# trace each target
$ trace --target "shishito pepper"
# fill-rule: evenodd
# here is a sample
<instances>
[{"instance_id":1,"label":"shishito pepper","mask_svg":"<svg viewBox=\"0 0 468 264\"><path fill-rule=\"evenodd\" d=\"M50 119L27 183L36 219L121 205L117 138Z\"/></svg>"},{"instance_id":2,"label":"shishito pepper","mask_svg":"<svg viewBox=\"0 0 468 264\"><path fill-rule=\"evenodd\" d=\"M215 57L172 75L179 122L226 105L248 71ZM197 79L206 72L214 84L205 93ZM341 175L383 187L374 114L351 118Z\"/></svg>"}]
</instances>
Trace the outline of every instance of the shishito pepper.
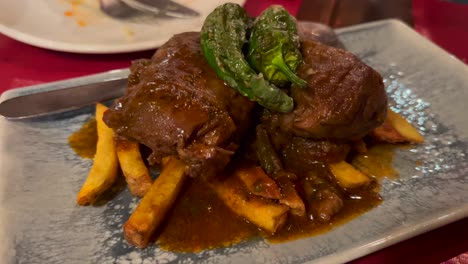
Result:
<instances>
[{"instance_id":1,"label":"shishito pepper","mask_svg":"<svg viewBox=\"0 0 468 264\"><path fill-rule=\"evenodd\" d=\"M303 86L307 83L294 73L302 59L300 49L300 45L295 18L290 15L283 7L275 5L264 10L256 20L253 26L251 34L247 59L252 67L257 71L262 73L265 79L278 86L285 86L291 82L297 85Z\"/></svg>"},{"instance_id":2,"label":"shishito pepper","mask_svg":"<svg viewBox=\"0 0 468 264\"><path fill-rule=\"evenodd\" d=\"M216 8L213 12L209 14L204 23L201 33L201 45L203 53L208 62L220 78L243 95L269 109L280 112L288 112L292 111L294 103L292 98L288 96L285 92L271 84L263 78L262 74L257 74L248 63L243 54L242 49L247 42L247 33L252 21L243 8L237 4L227 3Z\"/></svg>"}]
</instances>

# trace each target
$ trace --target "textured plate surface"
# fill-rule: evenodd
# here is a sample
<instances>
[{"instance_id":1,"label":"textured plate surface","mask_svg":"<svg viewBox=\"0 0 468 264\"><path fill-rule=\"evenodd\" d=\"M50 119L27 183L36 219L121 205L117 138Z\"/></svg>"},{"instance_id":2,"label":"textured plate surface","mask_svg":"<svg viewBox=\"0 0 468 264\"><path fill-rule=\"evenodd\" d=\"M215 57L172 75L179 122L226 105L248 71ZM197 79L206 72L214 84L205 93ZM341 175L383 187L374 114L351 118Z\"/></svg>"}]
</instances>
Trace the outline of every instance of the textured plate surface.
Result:
<instances>
[{"instance_id":1,"label":"textured plate surface","mask_svg":"<svg viewBox=\"0 0 468 264\"><path fill-rule=\"evenodd\" d=\"M0 32L19 41L35 46L54 50L81 53L118 53L144 50L156 48L165 42L175 34L188 31L200 31L206 16L216 7L228 1L224 0L173 0L200 13L198 17L181 19L171 18L156 18L140 17L129 20L119 20L108 17L99 10L98 0L17 0L13 1L0 1ZM246 1L244 0L230 0L241 5Z\"/></svg>"},{"instance_id":2,"label":"textured plate surface","mask_svg":"<svg viewBox=\"0 0 468 264\"><path fill-rule=\"evenodd\" d=\"M125 190L105 205L94 207L76 207L75 197L91 165L91 161L79 158L67 145L67 137L79 128L92 114L92 108L20 122L13 122L0 119L0 231L0 259L10 263L147 263L192 262L211 263L338 263L350 260L445 224L468 216L468 165L467 161L468 121L464 112L468 98L468 67L426 40L400 22L390 20L367 24L337 31L346 47L372 66L384 76L387 91L392 99L393 110L400 112L418 128L427 140L424 144L400 150L395 154L394 165L401 175L399 180L385 180L381 191L384 201L380 206L349 222L325 234L281 244L270 244L260 240L248 241L232 247L206 251L199 254L178 254L160 250L156 245L140 251L127 245L122 236L122 225L138 202ZM7 92L2 98L47 89L46 85Z\"/></svg>"}]
</instances>

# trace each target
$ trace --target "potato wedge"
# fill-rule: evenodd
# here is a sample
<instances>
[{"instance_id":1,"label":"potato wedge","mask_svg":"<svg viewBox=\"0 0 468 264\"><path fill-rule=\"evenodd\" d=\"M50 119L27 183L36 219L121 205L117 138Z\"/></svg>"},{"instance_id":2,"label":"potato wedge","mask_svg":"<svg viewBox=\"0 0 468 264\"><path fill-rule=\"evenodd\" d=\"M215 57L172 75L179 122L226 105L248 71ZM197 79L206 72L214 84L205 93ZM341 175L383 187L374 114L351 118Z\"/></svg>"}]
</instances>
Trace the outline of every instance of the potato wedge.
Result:
<instances>
[{"instance_id":1,"label":"potato wedge","mask_svg":"<svg viewBox=\"0 0 468 264\"><path fill-rule=\"evenodd\" d=\"M274 180L271 179L264 171L261 167L251 166L244 166L235 170L234 175L240 179L251 193L259 196L271 199L281 199L281 193L280 189Z\"/></svg>"},{"instance_id":2,"label":"potato wedge","mask_svg":"<svg viewBox=\"0 0 468 264\"><path fill-rule=\"evenodd\" d=\"M96 106L96 115L98 139L96 149L96 153L94 157L94 162L86 180L78 194L77 201L78 205L84 205L93 204L98 196L111 187L117 177L118 171L118 162L114 144L114 133L112 129L108 127L102 120L104 112L109 108L99 103Z\"/></svg>"},{"instance_id":3,"label":"potato wedge","mask_svg":"<svg viewBox=\"0 0 468 264\"><path fill-rule=\"evenodd\" d=\"M236 214L244 218L258 227L270 233L275 233L285 222L287 218L287 212L289 211L289 207L277 203L272 200L263 198L250 194L237 178L233 177L228 177L228 179L222 180L213 180L208 183L214 190L223 202Z\"/></svg>"},{"instance_id":4,"label":"potato wedge","mask_svg":"<svg viewBox=\"0 0 468 264\"><path fill-rule=\"evenodd\" d=\"M149 243L152 236L164 218L167 212L171 207L178 196L186 179L186 167L183 162L174 157L171 157L162 169L161 173L152 185L137 207L123 227L126 240L131 244L140 248L145 248Z\"/></svg>"},{"instance_id":5,"label":"potato wedge","mask_svg":"<svg viewBox=\"0 0 468 264\"><path fill-rule=\"evenodd\" d=\"M392 126L396 131L408 141L414 143L421 143L425 140L424 139L417 129L412 126L406 119L399 114L394 112L390 109L388 109L386 122Z\"/></svg>"},{"instance_id":6,"label":"potato wedge","mask_svg":"<svg viewBox=\"0 0 468 264\"><path fill-rule=\"evenodd\" d=\"M149 172L142 158L138 143L129 141L123 138L115 137L115 144L118 158L121 169L125 177L126 181L131 193L135 196L139 197L143 197L152 185L152 180Z\"/></svg>"},{"instance_id":7,"label":"potato wedge","mask_svg":"<svg viewBox=\"0 0 468 264\"><path fill-rule=\"evenodd\" d=\"M367 185L371 182L370 178L355 168L350 164L345 161L341 161L336 163L328 164L330 171L334 176L341 187L345 189L355 188Z\"/></svg>"}]
</instances>

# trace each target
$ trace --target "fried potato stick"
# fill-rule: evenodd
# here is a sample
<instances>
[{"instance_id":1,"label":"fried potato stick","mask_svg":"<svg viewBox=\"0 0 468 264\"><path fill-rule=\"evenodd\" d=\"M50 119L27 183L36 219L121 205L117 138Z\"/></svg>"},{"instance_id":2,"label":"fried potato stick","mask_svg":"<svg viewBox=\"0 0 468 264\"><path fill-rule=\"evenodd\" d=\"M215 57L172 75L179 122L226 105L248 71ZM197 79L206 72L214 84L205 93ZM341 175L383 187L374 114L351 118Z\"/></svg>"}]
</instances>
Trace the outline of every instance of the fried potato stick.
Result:
<instances>
[{"instance_id":1,"label":"fried potato stick","mask_svg":"<svg viewBox=\"0 0 468 264\"><path fill-rule=\"evenodd\" d=\"M115 143L117 154L121 169L125 177L126 181L131 193L135 196L139 197L143 197L152 185L152 180L149 172L142 158L138 142L131 142L123 138L115 137Z\"/></svg>"},{"instance_id":2,"label":"fried potato stick","mask_svg":"<svg viewBox=\"0 0 468 264\"><path fill-rule=\"evenodd\" d=\"M355 188L367 185L371 182L370 178L355 168L350 164L345 161L341 161L336 163L328 164L330 171L334 176L337 180L338 184L345 189L351 188Z\"/></svg>"},{"instance_id":3,"label":"fried potato stick","mask_svg":"<svg viewBox=\"0 0 468 264\"><path fill-rule=\"evenodd\" d=\"M186 168L185 164L181 161L174 157L171 157L163 167L160 175L154 182L150 188L128 220L124 225L124 236L129 243L140 248L145 248L149 243L152 236L164 218L167 212L172 206L180 192L187 176L185 172Z\"/></svg>"},{"instance_id":4,"label":"fried potato stick","mask_svg":"<svg viewBox=\"0 0 468 264\"><path fill-rule=\"evenodd\" d=\"M417 129L412 126L404 117L399 114L394 112L390 109L388 109L386 122L392 126L397 132L409 142L414 143L421 143L425 140L424 139Z\"/></svg>"},{"instance_id":5,"label":"fried potato stick","mask_svg":"<svg viewBox=\"0 0 468 264\"><path fill-rule=\"evenodd\" d=\"M232 178L223 181L217 180L211 180L209 184L217 194L220 199L236 214L244 218L258 227L270 233L275 233L285 222L287 218L287 212L289 211L289 207L285 205L277 203L272 200L256 196L248 193L244 186L237 180Z\"/></svg>"},{"instance_id":6,"label":"fried potato stick","mask_svg":"<svg viewBox=\"0 0 468 264\"><path fill-rule=\"evenodd\" d=\"M304 216L306 212L305 206L304 202L296 191L294 183L289 179L284 176L276 179L276 183L277 182L281 189L281 198L279 199L279 203L286 205L291 208L291 214L299 216Z\"/></svg>"},{"instance_id":7,"label":"fried potato stick","mask_svg":"<svg viewBox=\"0 0 468 264\"><path fill-rule=\"evenodd\" d=\"M406 138L401 135L395 128L386 121L383 124L371 131L369 135L375 140L379 142L385 142L394 144L407 142Z\"/></svg>"},{"instance_id":8,"label":"fried potato stick","mask_svg":"<svg viewBox=\"0 0 468 264\"><path fill-rule=\"evenodd\" d=\"M251 166L245 166L239 168L235 170L234 175L240 179L246 186L247 188L252 194L271 199L281 199L281 191L275 181L270 178L264 171L261 167Z\"/></svg>"},{"instance_id":9,"label":"fried potato stick","mask_svg":"<svg viewBox=\"0 0 468 264\"><path fill-rule=\"evenodd\" d=\"M78 205L84 205L93 204L98 196L110 188L116 179L118 172L118 162L114 144L114 133L112 129L108 127L102 120L104 112L109 108L99 103L96 106L96 115L98 139L94 161L91 169L86 180L78 194L77 201Z\"/></svg>"},{"instance_id":10,"label":"fried potato stick","mask_svg":"<svg viewBox=\"0 0 468 264\"><path fill-rule=\"evenodd\" d=\"M380 126L374 129L370 134L375 140L380 141L391 143L402 143L406 142L415 143L421 143L425 140L420 133L403 117L399 114L394 112L389 108L387 111L387 117L384 123Z\"/></svg>"}]
</instances>

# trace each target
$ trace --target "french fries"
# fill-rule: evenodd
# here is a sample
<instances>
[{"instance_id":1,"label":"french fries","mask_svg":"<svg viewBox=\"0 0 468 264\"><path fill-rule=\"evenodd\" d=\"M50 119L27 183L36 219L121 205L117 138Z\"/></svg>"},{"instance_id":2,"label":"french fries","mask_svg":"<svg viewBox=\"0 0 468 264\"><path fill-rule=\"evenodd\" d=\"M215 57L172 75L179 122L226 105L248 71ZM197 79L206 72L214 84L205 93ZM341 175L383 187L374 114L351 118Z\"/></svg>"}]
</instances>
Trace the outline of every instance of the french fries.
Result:
<instances>
[{"instance_id":1,"label":"french fries","mask_svg":"<svg viewBox=\"0 0 468 264\"><path fill-rule=\"evenodd\" d=\"M250 167L241 167L235 170L234 175L240 179L246 186L249 191L253 194L263 197L271 199L281 199L281 191L275 181L270 178L264 171L261 167L248 166Z\"/></svg>"},{"instance_id":2,"label":"french fries","mask_svg":"<svg viewBox=\"0 0 468 264\"><path fill-rule=\"evenodd\" d=\"M355 188L367 185L371 182L371 179L367 176L353 167L353 166L345 161L341 161L336 163L328 164L330 171L334 176L336 178L337 182L342 188L347 189Z\"/></svg>"},{"instance_id":3,"label":"french fries","mask_svg":"<svg viewBox=\"0 0 468 264\"><path fill-rule=\"evenodd\" d=\"M178 196L187 177L185 172L186 168L185 164L181 161L174 157L171 157L162 169L161 173L150 188L128 220L124 225L124 236L129 243L140 248L145 248L149 243L152 236L164 218L167 212L171 207Z\"/></svg>"},{"instance_id":4,"label":"french fries","mask_svg":"<svg viewBox=\"0 0 468 264\"><path fill-rule=\"evenodd\" d=\"M377 140L392 143L401 143L406 142L417 143L421 143L425 140L420 133L404 118L400 114L393 112L390 108L387 111L387 118L383 124L372 131L370 135Z\"/></svg>"},{"instance_id":5,"label":"french fries","mask_svg":"<svg viewBox=\"0 0 468 264\"><path fill-rule=\"evenodd\" d=\"M94 203L97 197L112 186L117 176L119 163L132 195L144 197L123 227L124 235L127 241L136 247L143 248L147 247L180 193L187 177L185 163L175 157L165 157L162 161L162 171L158 178L152 183L148 169L142 159L138 144L115 136L113 131L102 120L104 113L107 109L103 104L96 104L96 114L98 139L96 152L91 170L77 197L77 202L80 206ZM237 168L231 177L210 179L208 184L216 193L226 206L236 214L265 231L273 234L285 224L289 212L298 216L305 216L306 210L304 202L297 192L293 180L287 176L295 175L284 171L280 160L267 137L263 137L265 143L270 149L263 147L258 154L272 154L271 160L262 160L273 179L269 177L261 167L255 166L242 166ZM380 136L384 140L396 142L406 141L418 143L424 140L417 130L413 127L401 116L390 110L383 126L375 129L372 135ZM340 186L345 189L352 189L369 185L373 180L345 161L328 164L328 168ZM353 148L356 153L363 153L368 152L364 140L353 141ZM266 133L263 128L258 128L257 133L261 136ZM306 193L312 193L312 186L308 189L304 188Z\"/></svg>"},{"instance_id":6,"label":"french fries","mask_svg":"<svg viewBox=\"0 0 468 264\"><path fill-rule=\"evenodd\" d=\"M298 194L295 188L294 183L290 181L287 177L281 177L276 179L277 182L281 189L281 198L279 199L279 203L286 205L291 208L291 214L293 214L299 216L304 216L306 212L305 206L303 201L299 195Z\"/></svg>"},{"instance_id":7,"label":"french fries","mask_svg":"<svg viewBox=\"0 0 468 264\"><path fill-rule=\"evenodd\" d=\"M244 218L258 227L270 233L275 233L285 222L287 218L288 207L284 205L276 203L272 200L259 197L248 193L239 182L231 177L231 179L227 179L223 181L215 180L210 181L209 184L214 190L222 201L236 214Z\"/></svg>"},{"instance_id":8,"label":"french fries","mask_svg":"<svg viewBox=\"0 0 468 264\"><path fill-rule=\"evenodd\" d=\"M93 204L98 196L111 187L117 177L118 171L118 162L114 144L114 132L102 120L104 112L107 110L107 107L101 104L96 104L96 115L98 139L96 150L92 167L84 184L78 194L77 201L78 205L84 205Z\"/></svg>"},{"instance_id":9,"label":"french fries","mask_svg":"<svg viewBox=\"0 0 468 264\"><path fill-rule=\"evenodd\" d=\"M278 200L280 204L283 204L291 208L291 213L295 215L301 216L305 215L305 206L303 201L298 194L293 184L285 175L273 180L264 172L264 170L260 167L249 166L251 167L239 167L234 173L235 176L244 183L248 191L253 194L261 197Z\"/></svg>"},{"instance_id":10,"label":"french fries","mask_svg":"<svg viewBox=\"0 0 468 264\"><path fill-rule=\"evenodd\" d=\"M400 134L395 128L386 121L382 124L382 125L374 129L370 134L371 137L378 141L386 142L394 144L395 143L402 143L407 141L407 139Z\"/></svg>"},{"instance_id":11,"label":"french fries","mask_svg":"<svg viewBox=\"0 0 468 264\"><path fill-rule=\"evenodd\" d=\"M135 196L139 197L143 197L152 185L152 180L150 176L149 172L142 158L140 153L139 144L135 142L131 142L123 138L115 137L115 144L118 158L121 169L125 177L126 181L131 193Z\"/></svg>"},{"instance_id":12,"label":"french fries","mask_svg":"<svg viewBox=\"0 0 468 264\"><path fill-rule=\"evenodd\" d=\"M397 130L400 135L404 137L407 141L414 143L421 143L425 140L424 139L420 133L404 118L400 115L394 112L390 109L388 109L387 113L387 117L386 121L393 127Z\"/></svg>"}]
</instances>

